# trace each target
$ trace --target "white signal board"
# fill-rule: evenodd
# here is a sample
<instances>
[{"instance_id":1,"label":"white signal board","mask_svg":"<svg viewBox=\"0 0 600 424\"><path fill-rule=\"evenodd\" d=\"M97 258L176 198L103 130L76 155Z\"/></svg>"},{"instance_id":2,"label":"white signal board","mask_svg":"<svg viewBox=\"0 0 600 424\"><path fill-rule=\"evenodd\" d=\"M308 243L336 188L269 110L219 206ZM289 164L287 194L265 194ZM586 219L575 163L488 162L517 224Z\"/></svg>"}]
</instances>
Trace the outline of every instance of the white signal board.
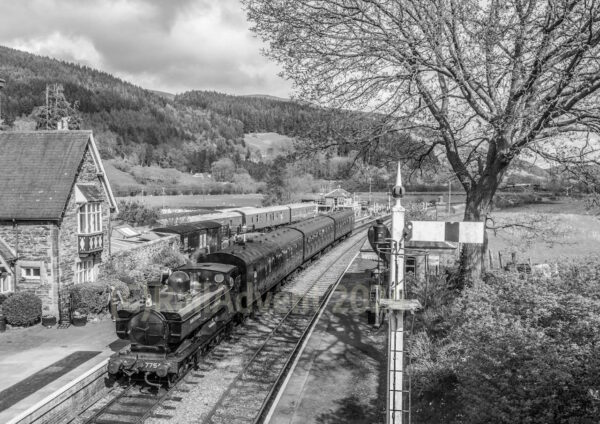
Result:
<instances>
[{"instance_id":1,"label":"white signal board","mask_svg":"<svg viewBox=\"0 0 600 424\"><path fill-rule=\"evenodd\" d=\"M407 225L408 234L406 238L407 241L431 241L429 242L441 241L482 244L484 240L484 233L485 231L483 222L454 222L432 221L410 221Z\"/></svg>"}]
</instances>

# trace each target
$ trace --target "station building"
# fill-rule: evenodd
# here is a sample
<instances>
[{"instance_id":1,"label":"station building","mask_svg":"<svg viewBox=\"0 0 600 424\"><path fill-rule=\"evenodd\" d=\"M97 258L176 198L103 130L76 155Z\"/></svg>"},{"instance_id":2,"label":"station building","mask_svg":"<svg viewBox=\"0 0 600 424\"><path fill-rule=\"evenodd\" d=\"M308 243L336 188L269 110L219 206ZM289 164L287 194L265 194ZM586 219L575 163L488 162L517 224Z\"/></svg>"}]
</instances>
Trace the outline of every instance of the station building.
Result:
<instances>
[{"instance_id":1,"label":"station building","mask_svg":"<svg viewBox=\"0 0 600 424\"><path fill-rule=\"evenodd\" d=\"M70 285L95 281L99 265L107 260L110 254L110 215L117 212L117 205L107 178L91 131L36 131L32 132L0 132L0 292L19 291L31 291L42 299L44 313L61 316L68 312L67 290Z\"/></svg>"}]
</instances>

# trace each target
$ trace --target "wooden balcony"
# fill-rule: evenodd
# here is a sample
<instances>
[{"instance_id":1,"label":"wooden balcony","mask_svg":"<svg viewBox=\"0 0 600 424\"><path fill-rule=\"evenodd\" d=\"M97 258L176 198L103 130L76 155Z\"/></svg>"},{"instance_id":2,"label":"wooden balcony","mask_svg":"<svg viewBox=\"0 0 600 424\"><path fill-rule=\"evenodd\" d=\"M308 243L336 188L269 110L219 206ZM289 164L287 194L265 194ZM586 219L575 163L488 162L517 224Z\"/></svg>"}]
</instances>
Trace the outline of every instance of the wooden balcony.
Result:
<instances>
[{"instance_id":1,"label":"wooden balcony","mask_svg":"<svg viewBox=\"0 0 600 424\"><path fill-rule=\"evenodd\" d=\"M78 250L80 255L86 255L102 251L104 246L103 234L101 231L100 233L88 234L82 234L78 235Z\"/></svg>"}]
</instances>

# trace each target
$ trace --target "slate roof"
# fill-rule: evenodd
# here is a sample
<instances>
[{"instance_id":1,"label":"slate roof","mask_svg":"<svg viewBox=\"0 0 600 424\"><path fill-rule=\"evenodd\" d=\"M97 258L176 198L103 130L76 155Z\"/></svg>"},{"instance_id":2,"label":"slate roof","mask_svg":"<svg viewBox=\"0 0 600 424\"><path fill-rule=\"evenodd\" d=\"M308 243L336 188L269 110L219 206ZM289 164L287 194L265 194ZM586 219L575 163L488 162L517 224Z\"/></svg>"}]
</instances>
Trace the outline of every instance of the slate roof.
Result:
<instances>
[{"instance_id":1,"label":"slate roof","mask_svg":"<svg viewBox=\"0 0 600 424\"><path fill-rule=\"evenodd\" d=\"M62 216L80 164L91 136L91 131L39 131L35 132L0 132L0 220L59 220Z\"/></svg>"},{"instance_id":2,"label":"slate roof","mask_svg":"<svg viewBox=\"0 0 600 424\"><path fill-rule=\"evenodd\" d=\"M323 197L328 198L333 198L342 197L347 198L352 197L351 193L343 189L339 188L336 189L326 194L325 193Z\"/></svg>"}]
</instances>

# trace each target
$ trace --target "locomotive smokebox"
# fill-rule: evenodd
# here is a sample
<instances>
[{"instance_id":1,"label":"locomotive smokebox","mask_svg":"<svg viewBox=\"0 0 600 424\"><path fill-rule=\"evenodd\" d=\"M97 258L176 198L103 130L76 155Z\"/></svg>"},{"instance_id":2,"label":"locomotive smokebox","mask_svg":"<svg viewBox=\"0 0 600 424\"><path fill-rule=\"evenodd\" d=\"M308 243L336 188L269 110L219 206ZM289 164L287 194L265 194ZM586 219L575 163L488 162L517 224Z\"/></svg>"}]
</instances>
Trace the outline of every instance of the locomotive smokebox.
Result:
<instances>
[{"instance_id":1,"label":"locomotive smokebox","mask_svg":"<svg viewBox=\"0 0 600 424\"><path fill-rule=\"evenodd\" d=\"M188 274L182 271L177 271L172 273L168 279L168 285L172 291L180 293L189 292L191 287L191 282L190 278Z\"/></svg>"}]
</instances>

